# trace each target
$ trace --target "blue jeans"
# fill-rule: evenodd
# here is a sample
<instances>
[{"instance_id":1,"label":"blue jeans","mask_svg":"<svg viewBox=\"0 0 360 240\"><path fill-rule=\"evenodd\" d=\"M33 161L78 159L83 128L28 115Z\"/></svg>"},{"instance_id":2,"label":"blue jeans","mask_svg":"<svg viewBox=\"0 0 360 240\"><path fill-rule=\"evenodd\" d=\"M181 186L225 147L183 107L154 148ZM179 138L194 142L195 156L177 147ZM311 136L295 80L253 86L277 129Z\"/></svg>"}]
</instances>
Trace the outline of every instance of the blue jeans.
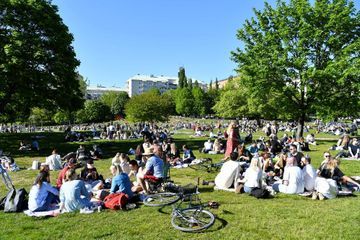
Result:
<instances>
[{"instance_id":1,"label":"blue jeans","mask_svg":"<svg viewBox=\"0 0 360 240\"><path fill-rule=\"evenodd\" d=\"M253 188L251 187L244 186L244 192L247 193L251 193L251 192Z\"/></svg>"},{"instance_id":2,"label":"blue jeans","mask_svg":"<svg viewBox=\"0 0 360 240\"><path fill-rule=\"evenodd\" d=\"M279 192L279 185L281 184L278 183L276 183L272 185L273 190L277 192Z\"/></svg>"}]
</instances>

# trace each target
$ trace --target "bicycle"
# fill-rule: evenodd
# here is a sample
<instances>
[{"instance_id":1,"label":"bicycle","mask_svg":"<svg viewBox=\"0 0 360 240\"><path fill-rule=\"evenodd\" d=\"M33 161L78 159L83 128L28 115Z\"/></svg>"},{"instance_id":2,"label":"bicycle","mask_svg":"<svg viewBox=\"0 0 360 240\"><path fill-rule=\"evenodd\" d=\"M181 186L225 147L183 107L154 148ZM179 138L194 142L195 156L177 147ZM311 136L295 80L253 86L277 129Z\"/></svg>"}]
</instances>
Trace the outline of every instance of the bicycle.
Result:
<instances>
[{"instance_id":1,"label":"bicycle","mask_svg":"<svg viewBox=\"0 0 360 240\"><path fill-rule=\"evenodd\" d=\"M202 205L198 196L199 193L197 187L193 188L180 188L178 193L168 192L159 193L147 196L143 201L145 206L151 206L162 207L168 205L172 205L172 215L171 222L173 227L181 231L188 232L198 232L207 229L213 225L215 221L215 217L214 214L207 210L203 209L203 205ZM185 200L189 200L189 206L186 208L181 208L180 206ZM197 205L192 205L193 197L197 198L195 200L200 203ZM180 200L180 201L176 206L173 204Z\"/></svg>"},{"instance_id":2,"label":"bicycle","mask_svg":"<svg viewBox=\"0 0 360 240\"><path fill-rule=\"evenodd\" d=\"M199 160L199 162L195 164L189 164L189 167L195 170L200 170L208 172L219 171L219 170L223 164L223 162L215 163L213 163L211 158L207 158Z\"/></svg>"}]
</instances>

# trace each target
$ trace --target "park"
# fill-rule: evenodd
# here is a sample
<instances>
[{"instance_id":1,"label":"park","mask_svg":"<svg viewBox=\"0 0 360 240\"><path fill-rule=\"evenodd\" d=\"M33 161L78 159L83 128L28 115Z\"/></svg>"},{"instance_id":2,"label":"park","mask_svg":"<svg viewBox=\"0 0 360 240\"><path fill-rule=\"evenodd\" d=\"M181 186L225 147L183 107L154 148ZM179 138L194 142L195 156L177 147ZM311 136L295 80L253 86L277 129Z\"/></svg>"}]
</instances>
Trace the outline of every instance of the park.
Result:
<instances>
[{"instance_id":1,"label":"park","mask_svg":"<svg viewBox=\"0 0 360 240\"><path fill-rule=\"evenodd\" d=\"M241 22L237 22L236 33L229 37L237 41L227 53L236 70L223 80L195 78L192 64L176 66L176 77L136 75L127 81L129 87L124 91L114 87L91 95L87 75L93 72L82 66L90 63L76 50L81 48L76 41L80 34L73 34L63 18L61 8L72 6L49 0L5 0L0 3L0 151L1 167L0 198L0 228L0 239L256 239L358 239L360 174L360 146L357 140L360 136L360 60L359 55L360 15L358 1L336 0L299 0L262 2ZM185 195L170 193L183 198L178 203L155 207L149 207L158 194L168 194L170 187L179 189L190 185L196 193ZM89 199L89 206L70 206L66 190L75 182L83 185L87 193L82 193L82 199ZM39 190L45 184L58 199L51 199L51 207L32 206L31 201L40 196ZM15 210L9 202L16 201L11 189L25 189L28 207ZM111 209L105 199L114 194L123 194L125 203ZM309 190L304 179L307 164L314 170L313 185ZM208 212L215 220L208 225L197 219L197 213ZM251 187L248 172L256 167L260 176ZM96 167L96 181L82 174L90 169ZM58 168L49 163L49 157L58 155ZM289 191L288 184L302 185L301 190ZM224 187L219 184L221 178L231 179L231 183ZM176 215L184 228L176 228ZM332 192L321 188L322 179ZM263 195L255 197L253 190L261 190ZM236 168L232 174L227 169L232 163ZM140 167L136 171L129 165L133 162ZM186 209L196 213L187 218ZM198 205L192 205L192 196ZM118 156L128 156L127 161ZM158 178L159 164L162 172Z\"/></svg>"}]
</instances>

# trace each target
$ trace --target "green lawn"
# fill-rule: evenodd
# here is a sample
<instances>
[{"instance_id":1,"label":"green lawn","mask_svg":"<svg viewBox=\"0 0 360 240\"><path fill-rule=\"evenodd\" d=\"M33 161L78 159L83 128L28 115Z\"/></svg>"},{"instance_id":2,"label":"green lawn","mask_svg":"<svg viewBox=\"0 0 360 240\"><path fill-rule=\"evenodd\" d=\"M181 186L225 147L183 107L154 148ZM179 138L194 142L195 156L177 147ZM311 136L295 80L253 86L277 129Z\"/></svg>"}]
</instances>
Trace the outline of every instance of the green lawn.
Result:
<instances>
[{"instance_id":1,"label":"green lawn","mask_svg":"<svg viewBox=\"0 0 360 240\"><path fill-rule=\"evenodd\" d=\"M207 186L200 186L200 196L204 203L213 199L221 204L218 210L211 210L217 217L215 225L201 234L183 233L174 229L171 225L171 207L166 207L162 209L142 206L136 209L128 211L114 211L106 210L100 213L86 215L77 213L61 215L55 218L35 219L21 213L11 214L0 213L0 239L129 239L274 239L359 239L357 230L360 219L360 206L358 196L342 198L325 201L314 201L308 198L278 194L273 199L259 200L244 194L238 195L230 192L216 191ZM29 168L34 158L45 162L45 157L51 153L51 147L56 146L62 154L77 150L78 143L63 143L63 133L44 133L45 138L40 140L41 151L37 153L30 152L26 153L17 151L19 140L24 139L30 139L30 134L6 134L0 135L0 148L12 153L20 167ZM112 158L116 152L127 151L130 147L134 148L139 141L99 141L99 145L104 151L106 156L105 160L98 161L94 164L105 177L110 177L109 168ZM196 183L197 178L208 180L213 180L217 173L210 173L198 172L192 169L171 169L171 178L178 184ZM29 170L22 171L10 174L17 189L24 186L28 191L38 172ZM198 152L205 139L190 138L189 132L182 131L174 137L179 146L186 143L192 147L197 157L208 156ZM313 164L316 168L322 160L322 153L335 143L337 137L322 134L321 137L333 138L333 141L320 141L318 146L309 153L313 160ZM348 175L360 175L360 163L353 161L342 161L340 168ZM4 196L6 192L5 186L0 184L0 196ZM210 155L217 161L221 159L223 155ZM54 183L58 173L52 172L51 178ZM86 143L88 148L94 143ZM254 135L259 136L261 132Z\"/></svg>"}]
</instances>

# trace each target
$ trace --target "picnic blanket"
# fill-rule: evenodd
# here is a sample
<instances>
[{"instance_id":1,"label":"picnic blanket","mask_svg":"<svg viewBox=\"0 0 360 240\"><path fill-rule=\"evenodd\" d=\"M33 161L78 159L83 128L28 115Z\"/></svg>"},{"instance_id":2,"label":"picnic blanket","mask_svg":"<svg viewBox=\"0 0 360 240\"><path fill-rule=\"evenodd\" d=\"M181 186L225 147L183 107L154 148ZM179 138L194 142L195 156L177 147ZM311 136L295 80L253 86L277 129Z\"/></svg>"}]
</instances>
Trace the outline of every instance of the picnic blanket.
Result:
<instances>
[{"instance_id":1,"label":"picnic blanket","mask_svg":"<svg viewBox=\"0 0 360 240\"><path fill-rule=\"evenodd\" d=\"M28 216L33 217L54 217L59 215L60 213L60 209L58 208L53 210L47 211L37 212L33 212L29 210L24 210L26 211L22 212Z\"/></svg>"}]
</instances>

